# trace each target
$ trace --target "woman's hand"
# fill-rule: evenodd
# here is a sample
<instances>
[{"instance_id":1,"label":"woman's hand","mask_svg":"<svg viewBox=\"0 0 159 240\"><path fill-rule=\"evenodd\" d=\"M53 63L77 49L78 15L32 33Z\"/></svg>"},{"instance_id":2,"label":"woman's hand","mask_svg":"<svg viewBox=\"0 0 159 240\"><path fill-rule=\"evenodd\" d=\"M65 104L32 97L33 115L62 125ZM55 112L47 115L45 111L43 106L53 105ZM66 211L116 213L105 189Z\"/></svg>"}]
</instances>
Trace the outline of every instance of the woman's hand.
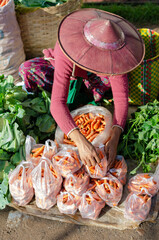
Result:
<instances>
[{"instance_id":1,"label":"woman's hand","mask_svg":"<svg viewBox=\"0 0 159 240\"><path fill-rule=\"evenodd\" d=\"M113 167L114 161L115 163L115 158L117 154L117 149L120 136L121 132L122 132L120 128L115 126L112 130L111 135L111 136L110 140L106 143L105 148L105 152L107 157L108 163L108 170Z\"/></svg>"},{"instance_id":2,"label":"woman's hand","mask_svg":"<svg viewBox=\"0 0 159 240\"><path fill-rule=\"evenodd\" d=\"M96 151L94 146L81 134L79 130L76 129L72 131L69 136L75 143L77 145L81 161L82 161L84 165L90 166L94 166L97 164L95 163L100 163L100 159Z\"/></svg>"}]
</instances>

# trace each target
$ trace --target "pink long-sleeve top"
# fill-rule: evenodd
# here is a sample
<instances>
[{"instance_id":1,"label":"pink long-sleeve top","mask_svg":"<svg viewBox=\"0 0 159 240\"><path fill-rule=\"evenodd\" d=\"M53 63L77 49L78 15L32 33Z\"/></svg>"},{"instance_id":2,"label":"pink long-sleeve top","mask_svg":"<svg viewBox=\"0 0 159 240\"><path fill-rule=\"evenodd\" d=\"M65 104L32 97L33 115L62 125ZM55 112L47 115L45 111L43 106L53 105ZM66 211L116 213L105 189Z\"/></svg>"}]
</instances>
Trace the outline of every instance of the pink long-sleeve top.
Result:
<instances>
[{"instance_id":1,"label":"pink long-sleeve top","mask_svg":"<svg viewBox=\"0 0 159 240\"><path fill-rule=\"evenodd\" d=\"M60 48L59 44L57 42L54 49L54 60L53 64L55 68L54 75L54 81L52 90L50 111L53 117L63 132L68 135L72 130L77 127L71 115L66 103L67 103L68 91L69 91L70 77L72 76L73 68L73 64L64 54ZM120 75L116 76L110 76L109 79L111 86L114 102L113 125L117 125L124 129L127 117L128 109L128 82L127 75ZM75 67L74 76L82 77L87 79L87 72L77 66Z\"/></svg>"}]
</instances>

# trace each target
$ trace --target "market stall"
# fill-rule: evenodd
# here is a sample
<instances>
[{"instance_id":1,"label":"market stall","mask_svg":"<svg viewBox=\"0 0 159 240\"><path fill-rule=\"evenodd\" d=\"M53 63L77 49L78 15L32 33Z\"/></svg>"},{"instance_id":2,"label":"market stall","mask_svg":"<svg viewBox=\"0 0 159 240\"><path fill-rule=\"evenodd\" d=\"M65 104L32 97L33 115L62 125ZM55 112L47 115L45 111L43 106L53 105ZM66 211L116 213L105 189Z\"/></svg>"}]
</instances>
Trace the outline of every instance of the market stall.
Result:
<instances>
[{"instance_id":1,"label":"market stall","mask_svg":"<svg viewBox=\"0 0 159 240\"><path fill-rule=\"evenodd\" d=\"M158 215L159 207L159 171L158 162L159 130L158 126L159 122L158 114L159 106L157 99L158 89L153 86L155 90L150 103L146 93L150 93L149 89L138 88L138 81L131 92L129 101L134 104L141 99L145 106L135 107L135 112L127 121L126 131L122 136L118 151L122 155L117 155L113 167L107 168L107 159L104 149L104 144L109 141L112 123L112 113L108 110L112 103L112 99L105 99L101 102L100 106L94 102L79 107L75 106L71 114L80 131L85 137L95 147L101 162L92 167L84 166L80 158L76 144L58 127L50 112L51 94L40 87L37 92L28 93L23 87L15 84L15 78L8 73L12 67L8 65L2 64L0 80L0 209L4 209L7 205L26 214L52 220L56 220L64 222L124 230L130 228L136 228L144 221L155 221ZM17 5L17 22L15 16L13 0L2 2L0 13L4 14L4 5L11 4L15 24L12 30L17 29L17 36L20 42L21 52L20 62L14 68L16 76L20 64L25 59L24 52L28 58L41 56L43 48L54 47L55 42L51 40L53 35L57 36L57 27L63 16L80 7L80 1L71 0L56 6L33 6L28 10L28 6L19 6L19 1L15 1ZM152 35L154 50L153 61L146 60L136 71L142 72L142 81L145 80L142 69L146 72L147 62L155 64L156 80L158 76L157 68L158 64L158 34L144 29L140 31L143 32L146 40ZM1 57L6 53L6 45ZM0 31L2 41L4 41L3 35ZM79 92L75 92L77 99ZM11 30L7 36L12 35ZM138 95L132 93L138 91ZM134 76L132 72L130 79ZM14 42L8 40L10 44Z\"/></svg>"}]
</instances>

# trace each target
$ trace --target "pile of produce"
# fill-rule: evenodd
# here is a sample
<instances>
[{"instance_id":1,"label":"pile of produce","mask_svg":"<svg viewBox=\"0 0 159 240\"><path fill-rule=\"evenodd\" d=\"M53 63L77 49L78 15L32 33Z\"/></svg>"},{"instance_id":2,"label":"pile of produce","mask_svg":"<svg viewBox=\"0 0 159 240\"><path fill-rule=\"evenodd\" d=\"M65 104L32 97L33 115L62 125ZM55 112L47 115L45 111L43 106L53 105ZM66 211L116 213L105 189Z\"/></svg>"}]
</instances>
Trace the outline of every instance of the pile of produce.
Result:
<instances>
[{"instance_id":1,"label":"pile of produce","mask_svg":"<svg viewBox=\"0 0 159 240\"><path fill-rule=\"evenodd\" d=\"M152 171L156 168L159 158L159 101L155 100L155 101L151 103L147 103L146 105L138 107L137 111L133 114L132 113L132 118L128 120L127 126L127 130L124 134L122 139L121 140L118 148L119 152L123 154L125 158L129 158L135 160L137 160L137 167L130 173L135 174L140 166L142 166L144 172L148 172Z\"/></svg>"},{"instance_id":2,"label":"pile of produce","mask_svg":"<svg viewBox=\"0 0 159 240\"><path fill-rule=\"evenodd\" d=\"M9 1L10 0L0 0L0 7L2 7L6 5Z\"/></svg>"},{"instance_id":3,"label":"pile of produce","mask_svg":"<svg viewBox=\"0 0 159 240\"><path fill-rule=\"evenodd\" d=\"M22 160L25 160L25 141L27 134L35 138L37 142L39 141L43 141L51 136L54 137L54 133L56 126L55 122L52 117L49 110L50 106L50 95L43 90L33 94L29 94L23 90L21 86L15 86L13 82L14 80L12 76L9 76L5 79L3 75L0 78L0 209L3 209L10 199L10 195L8 189L8 174L10 170L15 168Z\"/></svg>"},{"instance_id":4,"label":"pile of produce","mask_svg":"<svg viewBox=\"0 0 159 240\"><path fill-rule=\"evenodd\" d=\"M86 137L86 139L90 142L96 147L97 147L102 144L104 145L108 140L110 138L110 134L112 125L112 115L110 111L106 108L102 106L97 106L90 104L88 104L81 107L77 108L72 111L71 110L71 115L82 134ZM67 145L72 146L72 148L76 147L75 143L63 133L63 131L57 126L55 134L55 138L58 144L63 145Z\"/></svg>"},{"instance_id":5,"label":"pile of produce","mask_svg":"<svg viewBox=\"0 0 159 240\"><path fill-rule=\"evenodd\" d=\"M74 120L80 131L86 138L88 141L92 142L97 136L97 135L105 129L106 124L105 120L104 115L100 114L94 115L96 114L90 113L83 114L85 113L78 115L75 118L74 116ZM75 146L76 146L74 142L69 139L64 133L64 136L63 143L67 144L71 144Z\"/></svg>"},{"instance_id":6,"label":"pile of produce","mask_svg":"<svg viewBox=\"0 0 159 240\"><path fill-rule=\"evenodd\" d=\"M31 8L36 7L42 7L40 8L54 6L58 4L58 5L61 4L62 4L68 0L14 0L16 6L27 7Z\"/></svg>"},{"instance_id":7,"label":"pile of produce","mask_svg":"<svg viewBox=\"0 0 159 240\"><path fill-rule=\"evenodd\" d=\"M129 180L128 184L128 188L130 192L126 199L125 204L125 217L129 219L131 219L135 221L142 221L146 219L149 213L151 206L151 201L152 197L156 195L159 189L159 174L157 178L156 179L155 174L146 174L142 173L136 175Z\"/></svg>"},{"instance_id":8,"label":"pile of produce","mask_svg":"<svg viewBox=\"0 0 159 240\"><path fill-rule=\"evenodd\" d=\"M98 179L92 178L92 173L82 164L77 150L67 147L64 145L58 146L55 141L50 140L50 147L48 150L47 144L48 140L45 141L45 145L41 144L36 144L32 137L27 136L26 143L27 156L26 161L21 162L14 170L9 173L9 188L14 202L20 206L24 206L29 203L27 199L33 200L33 191L35 194L35 202L38 208L48 210L56 204L60 212L66 214L75 214L76 211L79 210L83 218L97 219L102 209L106 204L111 207L118 205L122 197L123 190L123 186L117 178L112 175L108 169L104 170L104 175L98 175ZM121 168L126 165L123 157L118 157L118 161L123 161L120 165ZM106 157L103 152L100 157L106 161L107 161ZM52 158L48 158L45 156L50 156L49 152L52 152ZM31 192L30 199L28 195L29 190ZM98 162L94 168L97 169ZM127 172L124 170L126 178ZM22 189L18 189L20 185ZM34 161L36 157L37 161Z\"/></svg>"}]
</instances>

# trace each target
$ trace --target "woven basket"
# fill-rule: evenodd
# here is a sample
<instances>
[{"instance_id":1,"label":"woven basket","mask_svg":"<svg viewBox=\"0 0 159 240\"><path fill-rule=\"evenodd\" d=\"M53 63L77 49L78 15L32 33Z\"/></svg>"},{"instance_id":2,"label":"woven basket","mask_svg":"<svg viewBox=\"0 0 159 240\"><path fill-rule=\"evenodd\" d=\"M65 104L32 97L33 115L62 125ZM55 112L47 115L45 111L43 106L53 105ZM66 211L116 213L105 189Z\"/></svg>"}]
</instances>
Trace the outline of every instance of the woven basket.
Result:
<instances>
[{"instance_id":1,"label":"woven basket","mask_svg":"<svg viewBox=\"0 0 159 240\"><path fill-rule=\"evenodd\" d=\"M140 29L139 30L139 31L144 41L145 45L145 57L142 63L134 70L128 74L129 84L129 103L133 105L144 105L149 102L153 102L157 97L159 93L159 33L156 32L150 29L144 28Z\"/></svg>"},{"instance_id":2,"label":"woven basket","mask_svg":"<svg viewBox=\"0 0 159 240\"><path fill-rule=\"evenodd\" d=\"M18 22L20 27L22 40L24 45L24 49L26 56L27 59L43 56L42 51L43 49L48 48L54 48L57 38L57 33L59 24L63 18L65 16L71 12L80 8L81 4L81 0L68 0L67 2L62 4L51 7L43 8L35 8L35 10L30 12L24 13L22 13L16 12Z\"/></svg>"}]
</instances>

